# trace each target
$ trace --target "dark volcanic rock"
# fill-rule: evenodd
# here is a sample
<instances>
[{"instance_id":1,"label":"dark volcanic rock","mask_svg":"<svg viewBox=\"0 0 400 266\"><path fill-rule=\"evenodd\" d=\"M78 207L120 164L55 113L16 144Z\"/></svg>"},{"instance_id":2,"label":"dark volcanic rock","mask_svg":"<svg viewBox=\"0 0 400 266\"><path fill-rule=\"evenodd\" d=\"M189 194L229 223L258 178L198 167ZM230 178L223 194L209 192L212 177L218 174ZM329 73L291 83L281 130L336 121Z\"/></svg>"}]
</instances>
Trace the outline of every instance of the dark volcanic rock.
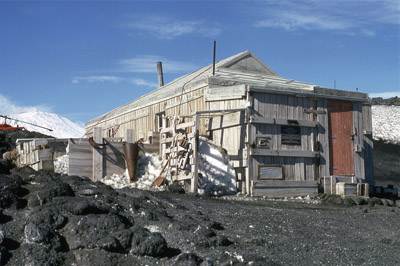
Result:
<instances>
[{"instance_id":1,"label":"dark volcanic rock","mask_svg":"<svg viewBox=\"0 0 400 266\"><path fill-rule=\"evenodd\" d=\"M112 234L119 242L122 248L126 250L130 248L131 247L132 237L133 233L131 229L123 229L118 231L117 231Z\"/></svg>"},{"instance_id":2,"label":"dark volcanic rock","mask_svg":"<svg viewBox=\"0 0 400 266\"><path fill-rule=\"evenodd\" d=\"M107 248L113 246L117 247L115 240L110 240L109 235L131 226L129 224L125 224L125 220L116 215L98 214L99 215L92 214L84 216L74 216L70 218L66 226L62 229L62 233L65 237L70 248L71 249L75 249L84 248L88 249L97 248Z\"/></svg>"},{"instance_id":3,"label":"dark volcanic rock","mask_svg":"<svg viewBox=\"0 0 400 266\"><path fill-rule=\"evenodd\" d=\"M103 203L99 201L88 198L72 197L60 197L56 199L55 200L55 204L56 203L65 211L71 214L77 215L98 214L105 214L110 212L110 207Z\"/></svg>"},{"instance_id":4,"label":"dark volcanic rock","mask_svg":"<svg viewBox=\"0 0 400 266\"><path fill-rule=\"evenodd\" d=\"M62 265L64 260L62 256L59 255L54 249L49 249L43 245L26 243L20 246L19 252L19 256L18 260L22 260L20 265L44 266Z\"/></svg>"},{"instance_id":5,"label":"dark volcanic rock","mask_svg":"<svg viewBox=\"0 0 400 266\"><path fill-rule=\"evenodd\" d=\"M327 203L329 203L337 205L341 205L343 204L343 200L342 197L341 197L337 195L327 195L322 201L322 202Z\"/></svg>"},{"instance_id":6,"label":"dark volcanic rock","mask_svg":"<svg viewBox=\"0 0 400 266\"><path fill-rule=\"evenodd\" d=\"M194 253L182 253L184 254L180 254L176 259L173 265L174 266L200 266L203 261L203 259Z\"/></svg>"},{"instance_id":7,"label":"dark volcanic rock","mask_svg":"<svg viewBox=\"0 0 400 266\"><path fill-rule=\"evenodd\" d=\"M39 244L49 249L60 250L61 250L62 245L61 243L61 239L57 232L50 226L45 224L39 224L29 223L25 226L24 233L25 237L25 241L26 243L35 244Z\"/></svg>"},{"instance_id":8,"label":"dark volcanic rock","mask_svg":"<svg viewBox=\"0 0 400 266\"><path fill-rule=\"evenodd\" d=\"M133 230L133 234L131 248L132 246L131 252L136 255L144 256L146 255L155 257L163 255L167 250L167 243L163 237L160 233L151 233L146 229L139 227L135 227Z\"/></svg>"},{"instance_id":9,"label":"dark volcanic rock","mask_svg":"<svg viewBox=\"0 0 400 266\"><path fill-rule=\"evenodd\" d=\"M185 192L185 191L182 186L175 182L171 184L172 185L167 186L167 191L171 193L184 194Z\"/></svg>"},{"instance_id":10,"label":"dark volcanic rock","mask_svg":"<svg viewBox=\"0 0 400 266\"><path fill-rule=\"evenodd\" d=\"M26 166L22 167L20 167L12 169L11 172L13 174L19 176L26 182L27 182L31 181L33 177L36 173L36 171L30 167Z\"/></svg>"},{"instance_id":11,"label":"dark volcanic rock","mask_svg":"<svg viewBox=\"0 0 400 266\"><path fill-rule=\"evenodd\" d=\"M85 249L80 249L78 250L74 250L73 253L75 257L75 264L84 266L88 265L105 266L118 266L145 265L143 264L135 263L135 261L132 257L123 255L125 254L112 253L105 250L99 249L93 249L89 250Z\"/></svg>"},{"instance_id":12,"label":"dark volcanic rock","mask_svg":"<svg viewBox=\"0 0 400 266\"><path fill-rule=\"evenodd\" d=\"M0 265L3 265L5 262L7 258L8 253L6 248L2 246L0 246Z\"/></svg>"},{"instance_id":13,"label":"dark volcanic rock","mask_svg":"<svg viewBox=\"0 0 400 266\"><path fill-rule=\"evenodd\" d=\"M55 205L46 205L44 206L40 206L36 207L33 209L28 213L28 217L30 221L36 224L47 224L52 226L56 229L60 229L61 228L66 224L67 220L67 219L61 212L59 206Z\"/></svg>"},{"instance_id":14,"label":"dark volcanic rock","mask_svg":"<svg viewBox=\"0 0 400 266\"><path fill-rule=\"evenodd\" d=\"M0 230L0 247L3 243L5 238L5 234L3 230Z\"/></svg>"},{"instance_id":15,"label":"dark volcanic rock","mask_svg":"<svg viewBox=\"0 0 400 266\"><path fill-rule=\"evenodd\" d=\"M64 196L74 196L74 193L71 187L67 184L61 181L56 182L52 181L53 182L43 183L42 188L32 193L31 194L28 199L28 207L32 208L38 206L45 204L52 201L53 199L54 198Z\"/></svg>"},{"instance_id":16,"label":"dark volcanic rock","mask_svg":"<svg viewBox=\"0 0 400 266\"><path fill-rule=\"evenodd\" d=\"M384 99L381 97L372 98L372 104L375 105L389 105L400 106L400 98L396 96L395 97L387 98L389 99Z\"/></svg>"},{"instance_id":17,"label":"dark volcanic rock","mask_svg":"<svg viewBox=\"0 0 400 266\"><path fill-rule=\"evenodd\" d=\"M0 174L10 174L10 171L13 167L12 163L9 161L5 159L0 159Z\"/></svg>"},{"instance_id":18,"label":"dark volcanic rock","mask_svg":"<svg viewBox=\"0 0 400 266\"><path fill-rule=\"evenodd\" d=\"M10 207L19 208L23 206L23 201L19 197L24 195L26 193L26 189L23 188L22 185L24 183L20 177L19 176L11 175L1 175L0 173L0 208L8 208Z\"/></svg>"}]
</instances>

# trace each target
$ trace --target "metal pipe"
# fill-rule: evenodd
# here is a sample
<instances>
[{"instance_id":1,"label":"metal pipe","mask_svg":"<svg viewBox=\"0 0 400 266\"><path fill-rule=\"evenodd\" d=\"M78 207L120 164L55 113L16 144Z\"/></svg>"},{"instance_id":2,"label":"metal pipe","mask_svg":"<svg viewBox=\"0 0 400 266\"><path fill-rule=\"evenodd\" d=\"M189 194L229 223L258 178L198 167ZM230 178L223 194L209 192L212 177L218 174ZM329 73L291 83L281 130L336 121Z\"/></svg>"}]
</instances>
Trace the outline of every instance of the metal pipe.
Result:
<instances>
[{"instance_id":1,"label":"metal pipe","mask_svg":"<svg viewBox=\"0 0 400 266\"><path fill-rule=\"evenodd\" d=\"M213 56L213 77L215 74L215 65L216 51L216 41L214 41L214 45Z\"/></svg>"},{"instance_id":2,"label":"metal pipe","mask_svg":"<svg viewBox=\"0 0 400 266\"><path fill-rule=\"evenodd\" d=\"M164 84L163 75L162 62L160 61L158 62L157 63L157 69L158 77L159 87L162 87Z\"/></svg>"}]
</instances>

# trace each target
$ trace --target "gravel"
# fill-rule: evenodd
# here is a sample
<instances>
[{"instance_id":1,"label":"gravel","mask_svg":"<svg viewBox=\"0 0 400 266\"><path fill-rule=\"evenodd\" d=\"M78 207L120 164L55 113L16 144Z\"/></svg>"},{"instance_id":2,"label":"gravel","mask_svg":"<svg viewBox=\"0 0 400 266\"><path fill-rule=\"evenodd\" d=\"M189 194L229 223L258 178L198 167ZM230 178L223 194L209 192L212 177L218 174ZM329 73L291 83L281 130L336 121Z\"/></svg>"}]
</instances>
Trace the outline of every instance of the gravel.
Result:
<instances>
[{"instance_id":1,"label":"gravel","mask_svg":"<svg viewBox=\"0 0 400 266\"><path fill-rule=\"evenodd\" d=\"M374 265L395 265L400 259L398 248L400 233L397 226L400 216L400 201L374 198L343 198L323 194L316 198L273 199L232 196L217 198L188 195L181 193L143 191L133 188L113 189L100 182L90 182L89 179L21 168L12 170L12 174L0 176L2 192L2 209L0 213L0 257L2 265L192 265Z\"/></svg>"}]
</instances>

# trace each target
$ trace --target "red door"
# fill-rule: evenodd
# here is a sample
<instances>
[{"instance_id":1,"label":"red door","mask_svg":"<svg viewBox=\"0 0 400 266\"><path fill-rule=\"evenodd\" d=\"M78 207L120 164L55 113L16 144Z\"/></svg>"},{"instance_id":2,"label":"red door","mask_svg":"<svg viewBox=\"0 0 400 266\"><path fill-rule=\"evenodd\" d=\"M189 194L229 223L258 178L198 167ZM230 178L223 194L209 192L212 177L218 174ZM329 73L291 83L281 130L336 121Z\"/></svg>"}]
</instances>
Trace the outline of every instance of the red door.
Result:
<instances>
[{"instance_id":1,"label":"red door","mask_svg":"<svg viewBox=\"0 0 400 266\"><path fill-rule=\"evenodd\" d=\"M354 166L353 143L352 139L353 131L353 126L352 103L344 101L328 101L328 122L329 130L328 128L329 137L330 171L331 175L354 175Z\"/></svg>"}]
</instances>

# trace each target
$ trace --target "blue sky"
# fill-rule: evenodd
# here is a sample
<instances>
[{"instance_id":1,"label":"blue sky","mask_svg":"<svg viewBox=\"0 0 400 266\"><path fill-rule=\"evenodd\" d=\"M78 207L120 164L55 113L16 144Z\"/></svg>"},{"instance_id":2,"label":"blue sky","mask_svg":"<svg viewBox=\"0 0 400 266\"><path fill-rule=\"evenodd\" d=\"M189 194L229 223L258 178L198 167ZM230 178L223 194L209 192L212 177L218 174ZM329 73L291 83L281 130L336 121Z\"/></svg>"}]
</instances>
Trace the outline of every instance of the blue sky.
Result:
<instances>
[{"instance_id":1,"label":"blue sky","mask_svg":"<svg viewBox=\"0 0 400 266\"><path fill-rule=\"evenodd\" d=\"M163 61L164 83L212 63L213 40L217 40L217 61L248 49L281 76L333 89L335 80L338 89L366 92L374 96L400 96L400 0L388 1L244 1L6 1L0 0L0 115L34 110L51 111L75 121L85 122L151 91L157 87L156 61Z\"/></svg>"}]
</instances>

